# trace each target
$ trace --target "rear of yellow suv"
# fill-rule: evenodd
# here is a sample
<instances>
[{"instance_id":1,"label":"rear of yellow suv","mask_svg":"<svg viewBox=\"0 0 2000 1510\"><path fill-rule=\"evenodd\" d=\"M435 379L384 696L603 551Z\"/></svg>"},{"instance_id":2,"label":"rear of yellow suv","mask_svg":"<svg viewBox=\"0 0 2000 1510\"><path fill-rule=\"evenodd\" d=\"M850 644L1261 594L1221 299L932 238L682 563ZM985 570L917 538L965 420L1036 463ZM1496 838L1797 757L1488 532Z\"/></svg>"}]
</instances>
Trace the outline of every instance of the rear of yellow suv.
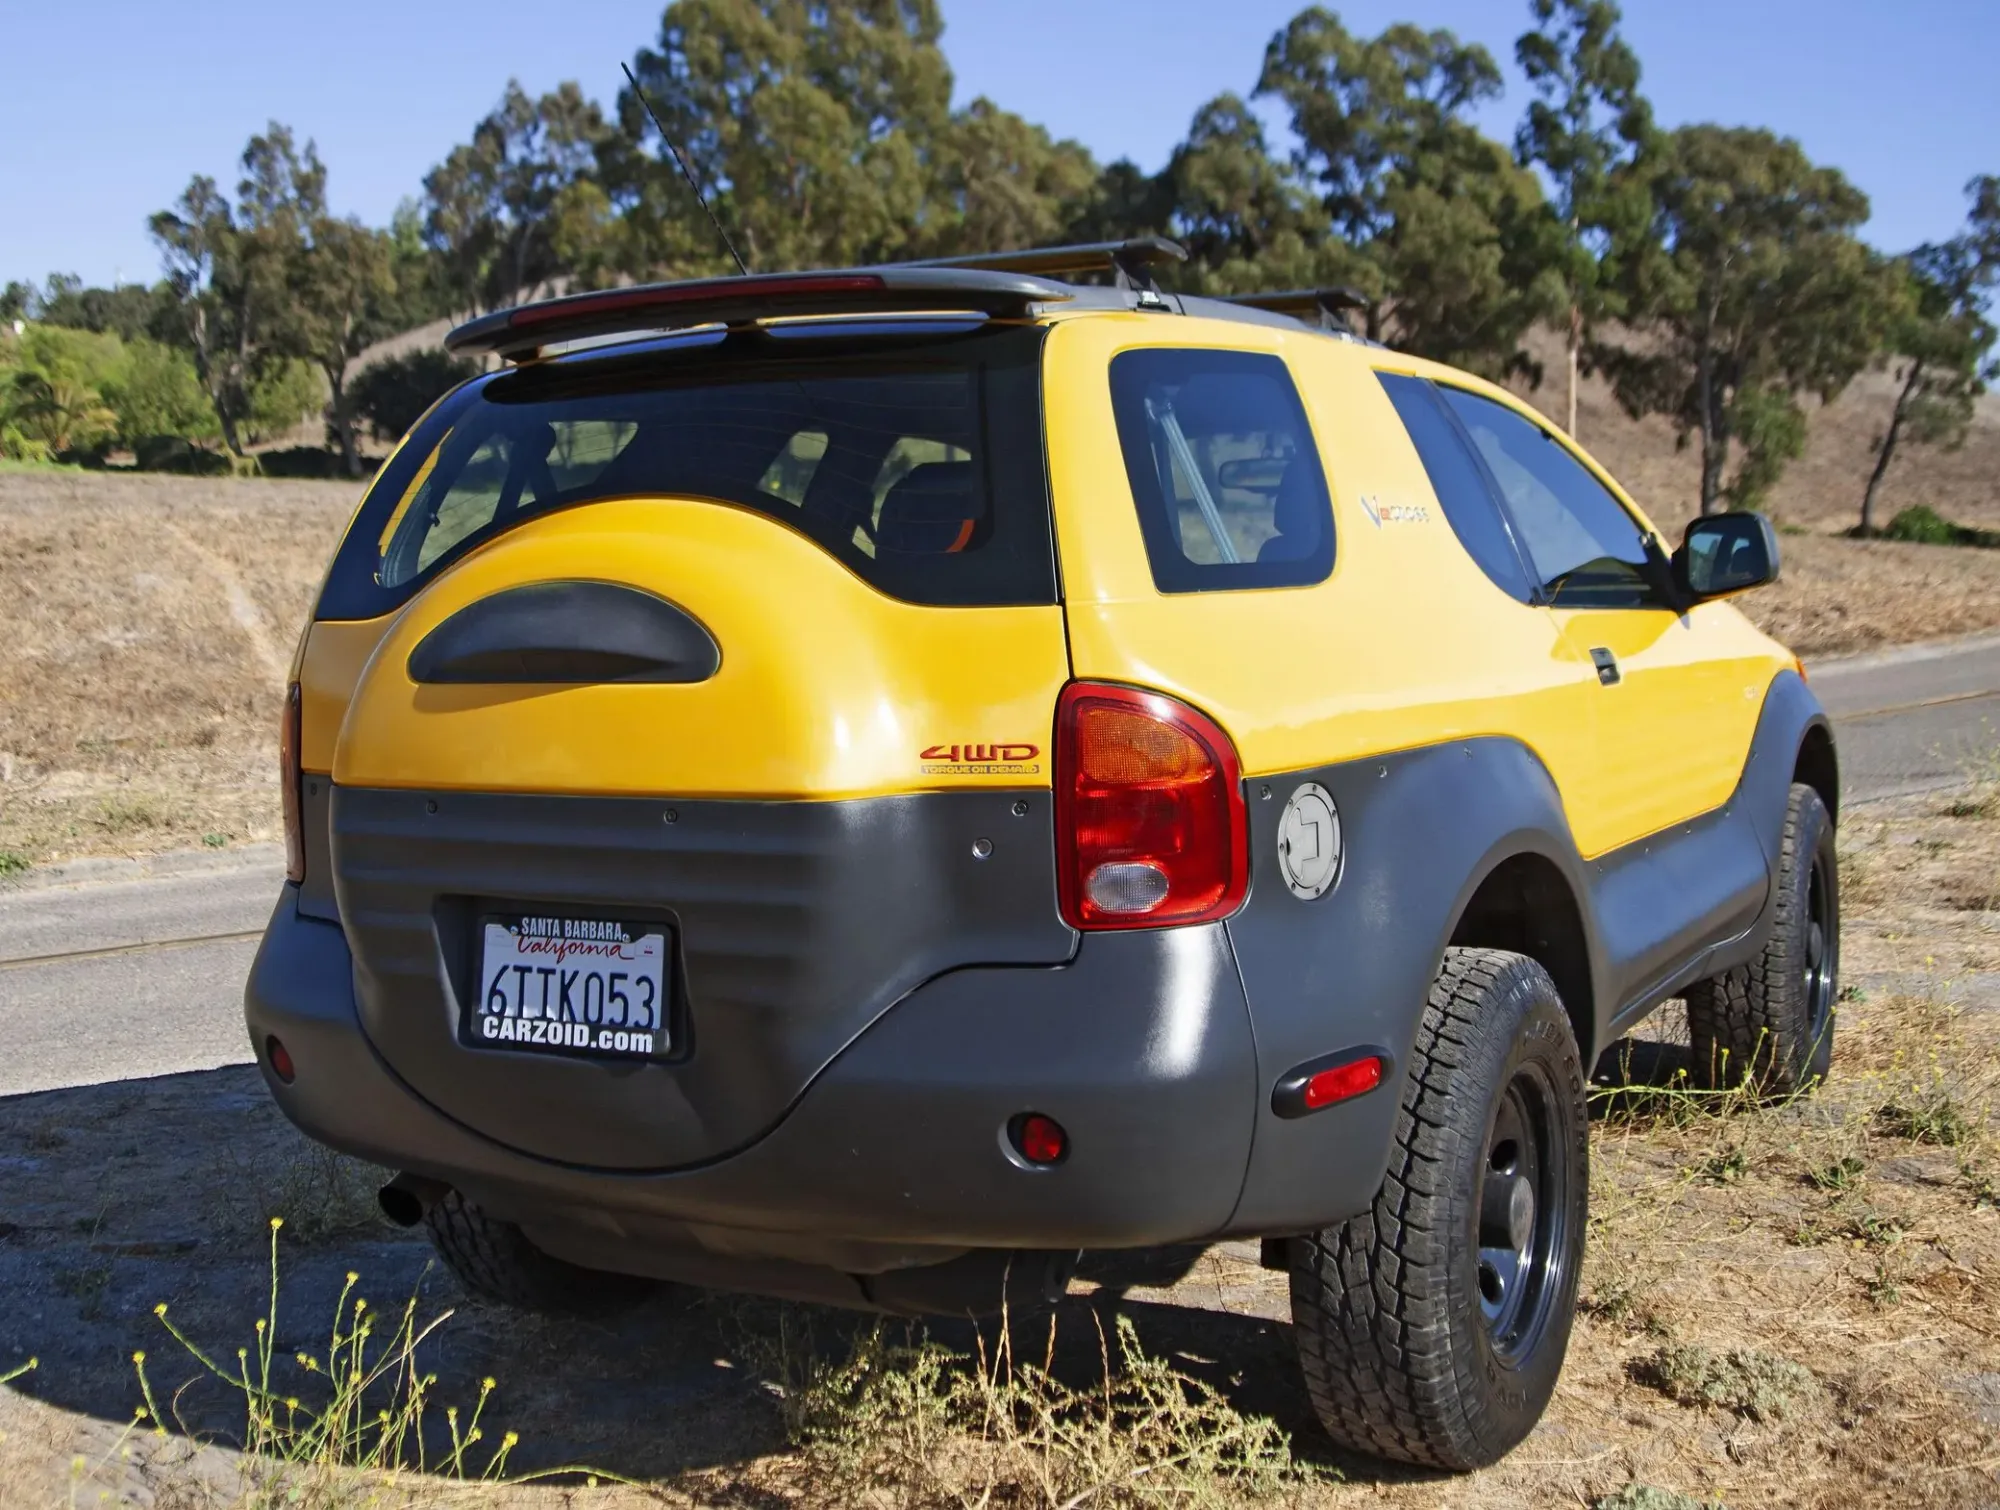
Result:
<instances>
[{"instance_id":1,"label":"rear of yellow suv","mask_svg":"<svg viewBox=\"0 0 2000 1510\"><path fill-rule=\"evenodd\" d=\"M1573 1313L1587 1189L1584 1072L1593 1055L1669 996L1688 1000L1699 1076L1796 1087L1825 1072L1837 969L1833 744L1793 660L1720 599L1776 573L1770 528L1748 515L1702 522L1671 557L1612 482L1501 390L1326 329L1337 300L1301 293L1222 303L1163 294L1146 271L1153 244L613 291L486 316L452 338L512 362L441 400L383 468L336 555L300 653L285 745L293 867L245 996L251 1036L279 1105L322 1141L404 1171L383 1195L476 1291L524 1306L603 1307L663 1279L908 1312L984 1310L1059 1296L1081 1251L1253 1236L1291 1277L1303 1367L1322 1421L1347 1445L1440 1467L1492 1462L1531 1428L1555 1385Z\"/></svg>"}]
</instances>

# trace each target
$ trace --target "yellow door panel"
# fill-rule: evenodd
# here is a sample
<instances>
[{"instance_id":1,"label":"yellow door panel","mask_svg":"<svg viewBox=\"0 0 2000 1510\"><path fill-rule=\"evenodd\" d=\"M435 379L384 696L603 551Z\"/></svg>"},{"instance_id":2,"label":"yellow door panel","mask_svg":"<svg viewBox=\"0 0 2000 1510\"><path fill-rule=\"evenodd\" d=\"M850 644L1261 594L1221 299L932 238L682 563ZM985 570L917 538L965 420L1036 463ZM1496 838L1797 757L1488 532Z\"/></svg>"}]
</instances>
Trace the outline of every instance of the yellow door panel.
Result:
<instances>
[{"instance_id":1,"label":"yellow door panel","mask_svg":"<svg viewBox=\"0 0 2000 1510\"><path fill-rule=\"evenodd\" d=\"M1619 680L1597 688L1598 755L1594 766L1588 854L1614 848L1715 809L1727 801L1741 775L1772 675L1790 659L1728 604L1710 602L1681 617L1666 609L1554 609L1569 652L1593 671L1592 650L1606 650L1614 657Z\"/></svg>"},{"instance_id":2,"label":"yellow door panel","mask_svg":"<svg viewBox=\"0 0 2000 1510\"><path fill-rule=\"evenodd\" d=\"M1592 758L1592 675L1567 654L1550 614L1507 597L1465 554L1439 506L1415 449L1360 351L1313 335L1135 315L1064 323L1052 333L1045 376L1050 468L1076 675L1136 683L1171 693L1205 710L1232 735L1248 775L1276 773L1458 738L1495 735L1519 738L1542 758L1568 807L1580 800ZM1144 345L1277 351L1290 366L1317 438L1333 497L1337 544L1332 577L1312 587L1162 594L1155 588L1114 423L1107 368L1116 351Z\"/></svg>"},{"instance_id":3,"label":"yellow door panel","mask_svg":"<svg viewBox=\"0 0 2000 1510\"><path fill-rule=\"evenodd\" d=\"M774 520L716 503L662 499L598 503L529 520L451 567L388 624L360 674L332 759L335 780L353 785L550 793L827 798L964 787L1046 786L1052 710L1069 668L1059 607L924 607L896 601L875 591L811 542ZM508 587L559 580L608 580L651 591L679 605L705 625L721 648L721 668L706 682L686 685L417 685L407 673L408 656L423 636L459 609ZM365 626L354 625L351 641L331 634L322 656L328 697L350 666Z\"/></svg>"}]
</instances>

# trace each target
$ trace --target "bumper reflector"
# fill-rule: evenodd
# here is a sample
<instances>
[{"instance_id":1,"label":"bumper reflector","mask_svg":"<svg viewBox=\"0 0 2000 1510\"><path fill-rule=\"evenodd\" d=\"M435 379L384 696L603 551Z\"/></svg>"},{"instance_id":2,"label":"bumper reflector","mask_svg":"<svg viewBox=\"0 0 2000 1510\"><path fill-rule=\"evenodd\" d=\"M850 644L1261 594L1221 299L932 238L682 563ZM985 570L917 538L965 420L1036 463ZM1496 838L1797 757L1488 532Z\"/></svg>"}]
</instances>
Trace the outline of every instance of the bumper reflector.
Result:
<instances>
[{"instance_id":1,"label":"bumper reflector","mask_svg":"<svg viewBox=\"0 0 2000 1510\"><path fill-rule=\"evenodd\" d=\"M282 1083L289 1085L295 1081L295 1067L289 1051L276 1036L267 1036L265 1044L266 1057L272 1071Z\"/></svg>"},{"instance_id":2,"label":"bumper reflector","mask_svg":"<svg viewBox=\"0 0 2000 1510\"><path fill-rule=\"evenodd\" d=\"M1013 1118L1008 1129L1010 1142L1023 1160L1036 1167L1049 1167L1060 1163L1067 1157L1067 1133L1054 1119L1038 1113L1024 1113Z\"/></svg>"}]
</instances>

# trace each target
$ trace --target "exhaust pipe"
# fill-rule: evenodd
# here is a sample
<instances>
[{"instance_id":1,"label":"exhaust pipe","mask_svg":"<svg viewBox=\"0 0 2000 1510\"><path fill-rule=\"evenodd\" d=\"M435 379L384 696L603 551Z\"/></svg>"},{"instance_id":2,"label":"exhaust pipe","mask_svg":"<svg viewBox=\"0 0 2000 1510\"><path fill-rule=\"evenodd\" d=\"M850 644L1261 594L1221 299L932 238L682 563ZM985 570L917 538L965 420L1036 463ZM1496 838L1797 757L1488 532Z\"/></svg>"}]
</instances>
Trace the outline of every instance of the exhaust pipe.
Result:
<instances>
[{"instance_id":1,"label":"exhaust pipe","mask_svg":"<svg viewBox=\"0 0 2000 1510\"><path fill-rule=\"evenodd\" d=\"M398 1174L378 1191L378 1203L384 1215L399 1227L409 1228L419 1225L424 1219L427 1210L447 1193L448 1187L441 1182L419 1175L404 1172Z\"/></svg>"}]
</instances>

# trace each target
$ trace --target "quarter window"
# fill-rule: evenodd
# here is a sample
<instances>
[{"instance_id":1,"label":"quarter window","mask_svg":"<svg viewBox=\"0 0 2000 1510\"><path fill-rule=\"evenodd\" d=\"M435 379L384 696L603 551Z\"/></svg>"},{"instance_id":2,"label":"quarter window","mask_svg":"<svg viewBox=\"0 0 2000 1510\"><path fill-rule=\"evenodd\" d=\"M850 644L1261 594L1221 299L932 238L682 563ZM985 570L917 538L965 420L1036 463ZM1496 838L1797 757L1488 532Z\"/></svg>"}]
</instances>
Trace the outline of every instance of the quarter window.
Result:
<instances>
[{"instance_id":1,"label":"quarter window","mask_svg":"<svg viewBox=\"0 0 2000 1510\"><path fill-rule=\"evenodd\" d=\"M1442 385L1437 389L1460 422L1504 500L1519 538L1545 595L1554 606L1612 608L1659 606L1643 537L1635 521L1613 495L1549 433L1505 405L1466 391Z\"/></svg>"},{"instance_id":2,"label":"quarter window","mask_svg":"<svg viewBox=\"0 0 2000 1510\"><path fill-rule=\"evenodd\" d=\"M1109 365L1118 432L1156 587L1163 592L1293 586L1322 582L1331 572L1334 545L1331 503L1320 458L1295 386L1282 360L1270 354L1163 348L1121 352Z\"/></svg>"},{"instance_id":3,"label":"quarter window","mask_svg":"<svg viewBox=\"0 0 2000 1510\"><path fill-rule=\"evenodd\" d=\"M1403 374L1379 373L1379 377L1414 443L1444 514L1465 550L1496 585L1522 603L1532 602L1536 591L1510 530L1477 459L1468 448L1459 427L1427 381Z\"/></svg>"}]
</instances>

